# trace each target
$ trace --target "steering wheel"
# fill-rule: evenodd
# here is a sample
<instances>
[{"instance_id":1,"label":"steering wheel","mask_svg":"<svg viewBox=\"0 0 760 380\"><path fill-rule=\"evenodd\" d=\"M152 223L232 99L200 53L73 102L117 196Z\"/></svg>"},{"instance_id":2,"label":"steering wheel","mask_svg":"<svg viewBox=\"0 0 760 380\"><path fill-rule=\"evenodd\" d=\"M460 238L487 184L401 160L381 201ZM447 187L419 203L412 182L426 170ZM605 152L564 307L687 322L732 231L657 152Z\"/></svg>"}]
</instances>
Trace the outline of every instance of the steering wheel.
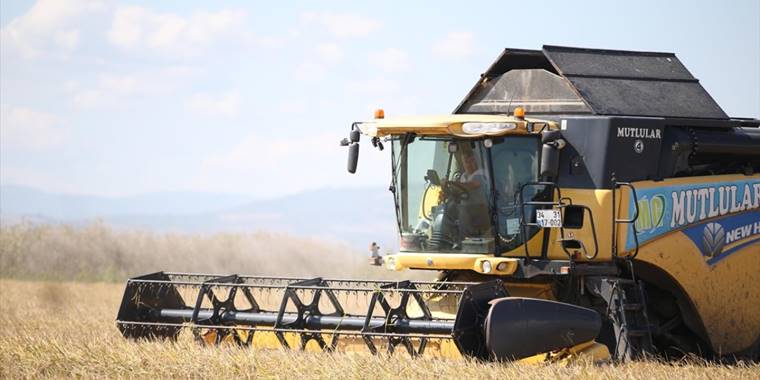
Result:
<instances>
[{"instance_id":1,"label":"steering wheel","mask_svg":"<svg viewBox=\"0 0 760 380\"><path fill-rule=\"evenodd\" d=\"M446 187L443 192L445 193L451 194L452 197L458 200L465 200L469 198L469 190L461 183L454 181L446 181Z\"/></svg>"}]
</instances>

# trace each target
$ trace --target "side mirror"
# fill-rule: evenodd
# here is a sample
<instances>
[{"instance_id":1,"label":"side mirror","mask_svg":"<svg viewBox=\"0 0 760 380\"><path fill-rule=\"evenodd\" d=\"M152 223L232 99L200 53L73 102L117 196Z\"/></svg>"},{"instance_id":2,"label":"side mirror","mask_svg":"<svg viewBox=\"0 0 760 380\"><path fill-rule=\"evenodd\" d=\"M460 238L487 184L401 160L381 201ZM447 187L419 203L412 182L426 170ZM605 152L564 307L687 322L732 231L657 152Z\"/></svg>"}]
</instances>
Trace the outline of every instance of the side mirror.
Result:
<instances>
[{"instance_id":1,"label":"side mirror","mask_svg":"<svg viewBox=\"0 0 760 380\"><path fill-rule=\"evenodd\" d=\"M437 172L433 169L428 169L425 178L431 185L437 186L440 186L441 182Z\"/></svg>"},{"instance_id":2,"label":"side mirror","mask_svg":"<svg viewBox=\"0 0 760 380\"><path fill-rule=\"evenodd\" d=\"M348 172L352 174L356 172L358 162L359 154L359 143L354 143L349 146L348 161L347 168Z\"/></svg>"},{"instance_id":3,"label":"side mirror","mask_svg":"<svg viewBox=\"0 0 760 380\"><path fill-rule=\"evenodd\" d=\"M354 174L357 168L359 153L359 145L361 133L361 130L358 128L357 123L353 123L351 129L348 139L344 138L341 142L341 146L348 146L349 150L348 156L347 169L349 173Z\"/></svg>"},{"instance_id":4,"label":"side mirror","mask_svg":"<svg viewBox=\"0 0 760 380\"><path fill-rule=\"evenodd\" d=\"M355 127L352 129L349 135L350 141L354 143L358 143L360 141L360 137L361 133L359 129Z\"/></svg>"},{"instance_id":5,"label":"side mirror","mask_svg":"<svg viewBox=\"0 0 760 380\"><path fill-rule=\"evenodd\" d=\"M566 143L561 137L561 131L546 131L542 133L542 144L543 142L540 169L540 176L546 180L549 179L553 179L557 177L559 173L559 162L560 150L564 147Z\"/></svg>"},{"instance_id":6,"label":"side mirror","mask_svg":"<svg viewBox=\"0 0 760 380\"><path fill-rule=\"evenodd\" d=\"M558 174L559 168L559 157L560 153L557 148L549 144L544 144L542 148L541 161L540 173L541 177L545 179L552 178L556 178Z\"/></svg>"},{"instance_id":7,"label":"side mirror","mask_svg":"<svg viewBox=\"0 0 760 380\"><path fill-rule=\"evenodd\" d=\"M564 207L563 224L563 228L574 229L579 229L583 227L584 222L585 208L581 206L575 205L568 205Z\"/></svg>"}]
</instances>

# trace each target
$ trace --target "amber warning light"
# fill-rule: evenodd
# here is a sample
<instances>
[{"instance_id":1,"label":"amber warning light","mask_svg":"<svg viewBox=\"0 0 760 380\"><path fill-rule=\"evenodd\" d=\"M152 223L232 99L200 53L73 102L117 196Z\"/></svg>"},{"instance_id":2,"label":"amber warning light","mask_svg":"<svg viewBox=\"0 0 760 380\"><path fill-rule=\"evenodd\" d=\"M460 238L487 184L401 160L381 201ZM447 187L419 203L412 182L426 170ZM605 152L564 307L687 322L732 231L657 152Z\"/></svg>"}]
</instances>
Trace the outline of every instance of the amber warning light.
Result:
<instances>
[{"instance_id":1,"label":"amber warning light","mask_svg":"<svg viewBox=\"0 0 760 380\"><path fill-rule=\"evenodd\" d=\"M384 110L382 109L376 109L374 113L374 118L377 119L384 119Z\"/></svg>"}]
</instances>

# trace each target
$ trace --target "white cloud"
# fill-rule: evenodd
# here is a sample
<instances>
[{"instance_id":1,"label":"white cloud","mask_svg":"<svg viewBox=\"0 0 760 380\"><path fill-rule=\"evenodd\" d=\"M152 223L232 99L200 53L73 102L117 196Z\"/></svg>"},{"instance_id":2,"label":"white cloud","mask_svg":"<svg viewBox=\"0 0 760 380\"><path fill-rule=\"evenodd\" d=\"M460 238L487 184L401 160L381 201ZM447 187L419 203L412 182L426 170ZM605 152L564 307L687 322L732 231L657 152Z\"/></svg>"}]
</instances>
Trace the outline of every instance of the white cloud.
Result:
<instances>
[{"instance_id":1,"label":"white cloud","mask_svg":"<svg viewBox=\"0 0 760 380\"><path fill-rule=\"evenodd\" d=\"M111 105L114 103L110 97L102 91L95 89L90 89L86 90L80 91L73 95L72 101L75 106L82 109L91 109L99 107L105 105Z\"/></svg>"},{"instance_id":2,"label":"white cloud","mask_svg":"<svg viewBox=\"0 0 760 380\"><path fill-rule=\"evenodd\" d=\"M76 48L80 41L80 25L85 16L93 17L93 13L104 8L100 1L88 0L73 0L69 1L49 0L39 0L24 14L11 20L0 32L0 44L10 52L17 53L27 58L35 57L53 52L70 52Z\"/></svg>"},{"instance_id":3,"label":"white cloud","mask_svg":"<svg viewBox=\"0 0 760 380\"><path fill-rule=\"evenodd\" d=\"M341 62L344 58L344 50L338 45L332 42L318 43L315 47L307 51L301 59L301 63L297 65L293 73L293 78L301 82L314 83L318 83L325 79L330 68Z\"/></svg>"},{"instance_id":4,"label":"white cloud","mask_svg":"<svg viewBox=\"0 0 760 380\"><path fill-rule=\"evenodd\" d=\"M334 64L339 62L343 60L345 53L341 47L334 43L321 43L316 45L315 50L317 55L321 60L325 62Z\"/></svg>"},{"instance_id":5,"label":"white cloud","mask_svg":"<svg viewBox=\"0 0 760 380\"><path fill-rule=\"evenodd\" d=\"M190 55L198 54L200 49L210 46L212 42L235 36L240 33L247 13L241 10L223 10L215 12L197 11L186 17L171 13L159 13L143 7L132 6L120 8L115 11L113 21L108 34L109 41L117 47L127 50L148 50L158 52L178 53Z\"/></svg>"},{"instance_id":6,"label":"white cloud","mask_svg":"<svg viewBox=\"0 0 760 380\"><path fill-rule=\"evenodd\" d=\"M297 65L294 75L295 79L305 82L317 82L322 81L326 77L327 71L326 67L321 64L310 62L305 62Z\"/></svg>"},{"instance_id":7,"label":"white cloud","mask_svg":"<svg viewBox=\"0 0 760 380\"><path fill-rule=\"evenodd\" d=\"M72 101L77 108L88 109L119 106L132 99L144 98L148 96L163 96L173 93L179 88L186 86L190 79L197 75L200 70L196 68L187 66L169 66L149 71L137 72L123 74L107 73L100 74L95 84L89 87L83 87L80 83L68 82L64 84L66 89L72 92Z\"/></svg>"},{"instance_id":8,"label":"white cloud","mask_svg":"<svg viewBox=\"0 0 760 380\"><path fill-rule=\"evenodd\" d=\"M13 106L6 104L0 104L0 140L2 144L2 149L41 151L60 145L66 141L66 131L61 124L61 120L52 114L24 107Z\"/></svg>"},{"instance_id":9,"label":"white cloud","mask_svg":"<svg viewBox=\"0 0 760 380\"><path fill-rule=\"evenodd\" d=\"M206 116L212 116L233 117L238 115L240 107L240 96L238 91L230 91L228 92L219 94L197 93L191 96L186 103L186 108L191 111Z\"/></svg>"},{"instance_id":10,"label":"white cloud","mask_svg":"<svg viewBox=\"0 0 760 380\"><path fill-rule=\"evenodd\" d=\"M139 7L133 7L131 8L124 8L117 11L114 16L112 25L108 33L108 37L111 43L124 48L136 47L143 37L142 25L140 20L143 13L148 13L148 11Z\"/></svg>"},{"instance_id":11,"label":"white cloud","mask_svg":"<svg viewBox=\"0 0 760 380\"><path fill-rule=\"evenodd\" d=\"M439 56L452 59L459 59L466 58L473 54L475 50L475 41L473 33L467 32L452 32L447 34L444 38L434 43L432 49L433 53Z\"/></svg>"},{"instance_id":12,"label":"white cloud","mask_svg":"<svg viewBox=\"0 0 760 380\"><path fill-rule=\"evenodd\" d=\"M387 48L380 51L369 53L368 60L370 64L382 70L389 72L397 72L407 70L409 67L409 60L406 52L397 48Z\"/></svg>"},{"instance_id":13,"label":"white cloud","mask_svg":"<svg viewBox=\"0 0 760 380\"><path fill-rule=\"evenodd\" d=\"M80 31L75 29L62 31L56 34L54 38L55 42L61 47L67 50L73 50L77 45L79 41Z\"/></svg>"},{"instance_id":14,"label":"white cloud","mask_svg":"<svg viewBox=\"0 0 760 380\"><path fill-rule=\"evenodd\" d=\"M381 23L376 20L357 14L345 12L306 12L301 15L302 22L319 25L325 29L334 36L339 38L360 37L365 36L377 30L381 27Z\"/></svg>"}]
</instances>

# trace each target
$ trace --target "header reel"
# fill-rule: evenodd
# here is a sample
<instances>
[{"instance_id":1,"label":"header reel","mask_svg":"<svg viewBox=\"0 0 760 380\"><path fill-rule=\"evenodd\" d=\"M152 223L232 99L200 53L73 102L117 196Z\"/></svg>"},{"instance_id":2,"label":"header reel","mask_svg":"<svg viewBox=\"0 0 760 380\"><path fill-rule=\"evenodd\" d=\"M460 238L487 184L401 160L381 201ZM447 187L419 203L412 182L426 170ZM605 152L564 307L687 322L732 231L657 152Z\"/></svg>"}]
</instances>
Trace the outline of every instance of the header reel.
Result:
<instances>
[{"instance_id":1,"label":"header reel","mask_svg":"<svg viewBox=\"0 0 760 380\"><path fill-rule=\"evenodd\" d=\"M383 351L390 353L401 347L412 356L422 355L431 347L442 356L464 356L482 359L517 359L590 341L596 337L602 322L595 311L557 302L509 297L500 280L482 283L343 280L245 276L233 275L225 276L159 272L129 279L116 322L122 334L129 339L179 339L182 330L190 330L196 340L209 344L233 343L238 345L277 348L319 349L327 352L344 349L355 350L358 344L374 355ZM526 334L532 335L531 344L523 344L523 339L512 339Z\"/></svg>"}]
</instances>

